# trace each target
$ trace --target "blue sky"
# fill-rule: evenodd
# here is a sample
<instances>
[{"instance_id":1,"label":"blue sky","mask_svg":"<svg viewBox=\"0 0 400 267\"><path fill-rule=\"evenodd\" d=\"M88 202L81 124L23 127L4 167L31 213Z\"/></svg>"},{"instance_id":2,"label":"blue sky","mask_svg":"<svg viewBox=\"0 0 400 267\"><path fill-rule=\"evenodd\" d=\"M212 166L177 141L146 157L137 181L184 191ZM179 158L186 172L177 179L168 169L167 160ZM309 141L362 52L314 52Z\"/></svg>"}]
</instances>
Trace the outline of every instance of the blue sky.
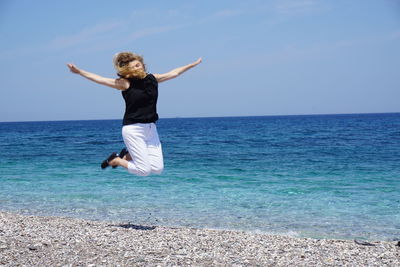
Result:
<instances>
[{"instance_id":1,"label":"blue sky","mask_svg":"<svg viewBox=\"0 0 400 267\"><path fill-rule=\"evenodd\" d=\"M107 119L121 119L124 111L124 103L119 91L96 84L70 73L64 64L71 62L86 70L108 77L115 77L112 61L113 54L120 51L133 51L143 55L149 72L162 73L194 61L199 57L203 57L203 63L174 80L160 84L158 111L161 118L176 117L275 115L351 113L400 112L400 0L346 0L324 1L320 0L210 1L42 1L2 0L0 4L0 70L1 76L0 121Z\"/></svg>"}]
</instances>

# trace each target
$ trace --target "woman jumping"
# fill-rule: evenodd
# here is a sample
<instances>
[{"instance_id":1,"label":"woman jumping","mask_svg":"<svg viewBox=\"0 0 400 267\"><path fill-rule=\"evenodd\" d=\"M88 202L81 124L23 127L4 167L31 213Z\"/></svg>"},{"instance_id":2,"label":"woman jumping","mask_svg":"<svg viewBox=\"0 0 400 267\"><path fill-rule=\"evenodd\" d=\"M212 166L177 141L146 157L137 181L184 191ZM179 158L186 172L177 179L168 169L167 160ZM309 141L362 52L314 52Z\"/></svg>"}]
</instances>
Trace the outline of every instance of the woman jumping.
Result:
<instances>
[{"instance_id":1,"label":"woman jumping","mask_svg":"<svg viewBox=\"0 0 400 267\"><path fill-rule=\"evenodd\" d=\"M121 166L127 169L130 173L142 176L147 176L151 174L160 174L164 169L162 149L155 123L159 119L156 108L158 96L158 83L172 79L201 63L202 59L200 58L195 62L172 70L163 74L151 74L146 72L146 67L142 57L136 54L129 52L122 52L115 55L113 60L114 66L118 73L119 78L106 78L79 68L73 64L66 64L72 73L78 74L94 82L114 88L122 91L122 95L125 101L126 106L123 121L122 134L127 150L124 149L118 154L114 152L101 164L103 169L109 166L115 167Z\"/></svg>"}]
</instances>

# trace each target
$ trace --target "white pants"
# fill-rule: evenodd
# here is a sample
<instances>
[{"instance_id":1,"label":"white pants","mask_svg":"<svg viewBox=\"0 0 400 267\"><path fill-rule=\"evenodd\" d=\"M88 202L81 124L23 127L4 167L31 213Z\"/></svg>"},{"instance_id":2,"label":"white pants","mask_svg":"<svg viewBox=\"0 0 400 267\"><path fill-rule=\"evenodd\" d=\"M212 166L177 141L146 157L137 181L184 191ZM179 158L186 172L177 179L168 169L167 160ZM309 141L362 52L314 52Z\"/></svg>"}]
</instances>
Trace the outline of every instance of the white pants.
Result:
<instances>
[{"instance_id":1,"label":"white pants","mask_svg":"<svg viewBox=\"0 0 400 267\"><path fill-rule=\"evenodd\" d=\"M128 161L128 172L141 176L147 176L151 174L160 174L163 170L164 166L163 161L162 147L159 139L155 123L137 123L123 126L122 131L123 140L132 159L131 161Z\"/></svg>"}]
</instances>

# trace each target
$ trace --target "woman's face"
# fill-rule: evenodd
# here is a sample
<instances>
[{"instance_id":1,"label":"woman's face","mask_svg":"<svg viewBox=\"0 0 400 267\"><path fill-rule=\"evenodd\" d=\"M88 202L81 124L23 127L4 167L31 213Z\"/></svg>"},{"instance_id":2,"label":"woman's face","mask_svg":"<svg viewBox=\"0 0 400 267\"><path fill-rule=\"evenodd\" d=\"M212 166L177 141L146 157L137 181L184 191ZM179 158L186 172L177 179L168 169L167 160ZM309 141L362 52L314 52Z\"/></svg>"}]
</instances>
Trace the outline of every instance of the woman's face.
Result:
<instances>
[{"instance_id":1,"label":"woman's face","mask_svg":"<svg viewBox=\"0 0 400 267\"><path fill-rule=\"evenodd\" d=\"M144 70L143 65L139 60L136 60L129 62L129 67L133 69L134 70L140 70L138 69Z\"/></svg>"}]
</instances>

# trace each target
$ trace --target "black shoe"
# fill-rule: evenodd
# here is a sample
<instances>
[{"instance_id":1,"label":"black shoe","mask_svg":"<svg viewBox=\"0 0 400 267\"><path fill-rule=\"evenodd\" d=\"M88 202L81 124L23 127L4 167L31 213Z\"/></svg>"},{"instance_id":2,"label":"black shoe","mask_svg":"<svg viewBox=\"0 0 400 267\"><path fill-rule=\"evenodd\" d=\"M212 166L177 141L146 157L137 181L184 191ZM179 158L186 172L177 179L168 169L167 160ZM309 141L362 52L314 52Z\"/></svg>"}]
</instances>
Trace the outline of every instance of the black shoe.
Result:
<instances>
[{"instance_id":1,"label":"black shoe","mask_svg":"<svg viewBox=\"0 0 400 267\"><path fill-rule=\"evenodd\" d=\"M127 149L125 148L123 148L118 155L119 158L120 156L121 160L125 155L129 153ZM112 166L113 169L118 167L116 166Z\"/></svg>"},{"instance_id":2,"label":"black shoe","mask_svg":"<svg viewBox=\"0 0 400 267\"><path fill-rule=\"evenodd\" d=\"M130 152L125 148L123 148L118 155L121 159L122 158Z\"/></svg>"},{"instance_id":3,"label":"black shoe","mask_svg":"<svg viewBox=\"0 0 400 267\"><path fill-rule=\"evenodd\" d=\"M109 162L116 158L117 157L119 156L115 153L117 152L113 152L108 158L101 163L101 168L104 169L108 167L109 166Z\"/></svg>"}]
</instances>

